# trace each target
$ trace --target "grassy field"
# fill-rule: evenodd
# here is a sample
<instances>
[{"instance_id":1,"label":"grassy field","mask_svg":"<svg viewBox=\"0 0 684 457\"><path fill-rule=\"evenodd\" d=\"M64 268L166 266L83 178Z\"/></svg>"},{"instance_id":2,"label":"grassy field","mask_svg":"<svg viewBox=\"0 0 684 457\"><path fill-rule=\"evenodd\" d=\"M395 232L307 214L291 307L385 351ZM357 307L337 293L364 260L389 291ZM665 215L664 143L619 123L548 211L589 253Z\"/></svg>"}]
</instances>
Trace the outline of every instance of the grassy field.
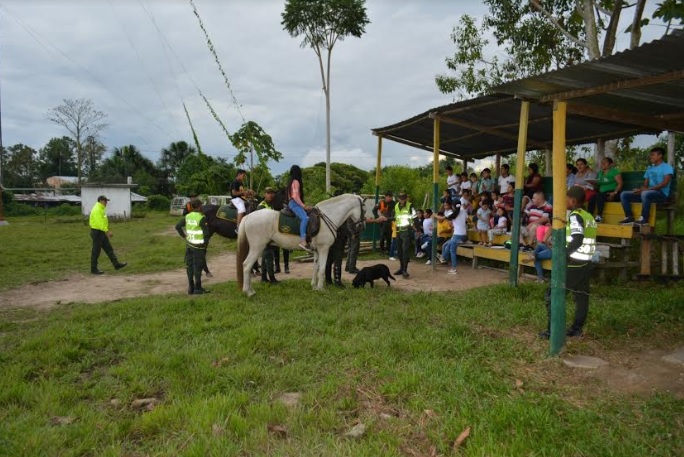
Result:
<instances>
[{"instance_id":1,"label":"grassy field","mask_svg":"<svg viewBox=\"0 0 684 457\"><path fill-rule=\"evenodd\" d=\"M9 219L10 225L0 228L0 290L19 286L23 284L64 278L75 273L89 274L91 243L87 222L80 216L51 217L18 217ZM184 242L177 234L174 227L179 218L158 212L148 212L146 217L118 223L110 221L110 228L114 235L111 240L116 254L121 261L126 261L130 264L121 274L142 273L183 267ZM233 249L236 242L216 236L210 246L208 257ZM113 268L103 251L100 258L100 266L109 273L113 273Z\"/></svg>"},{"instance_id":2,"label":"grassy field","mask_svg":"<svg viewBox=\"0 0 684 457\"><path fill-rule=\"evenodd\" d=\"M215 285L212 294L194 298L183 295L159 296L92 305L68 304L47 312L28 309L0 309L0 456L375 456L384 455L427 456L665 456L684 455L684 400L668 392L626 393L547 357L548 343L535 338L545 321L541 285L524 284L517 288L498 286L458 293L406 293L386 288L313 291L304 279L262 289L251 300L236 292L234 283ZM588 332L594 336L571 342L569 353L605 355L661 349L671 351L681 346L684 332L684 287L634 283L625 285L593 287ZM2 287L87 270L89 245L86 228L78 223L46 223L39 220L18 220L10 226L21 241L0 230ZM136 258L130 273L178 267L182 249L178 237L164 235L176 219L158 215L143 220L114 225L115 247L123 259ZM6 269L21 258L32 259L33 267L24 266L7 281ZM284 392L302 394L297 406L287 406L278 400ZM357 424L365 425L365 433L357 439L344 435ZM46 260L34 250L51 243L54 247ZM57 261L62 267L47 273L38 271ZM470 427L470 435L457 447L457 436ZM214 252L231 247L222 240L213 244ZM136 406L135 400L154 398L151 406Z\"/></svg>"}]
</instances>

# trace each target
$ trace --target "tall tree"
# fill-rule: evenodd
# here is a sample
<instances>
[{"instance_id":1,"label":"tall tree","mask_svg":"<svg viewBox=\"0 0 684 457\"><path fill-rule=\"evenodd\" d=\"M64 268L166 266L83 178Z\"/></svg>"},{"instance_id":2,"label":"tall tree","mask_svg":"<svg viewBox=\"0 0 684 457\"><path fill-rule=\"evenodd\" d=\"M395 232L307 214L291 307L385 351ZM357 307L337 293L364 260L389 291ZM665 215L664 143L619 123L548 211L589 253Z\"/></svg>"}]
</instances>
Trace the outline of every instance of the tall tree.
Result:
<instances>
[{"instance_id":1,"label":"tall tree","mask_svg":"<svg viewBox=\"0 0 684 457\"><path fill-rule=\"evenodd\" d=\"M187 157L197 153L197 150L184 141L172 142L168 147L162 149L160 158L157 164L157 166L161 173L167 177L171 181L175 181L178 171L180 167Z\"/></svg>"},{"instance_id":2,"label":"tall tree","mask_svg":"<svg viewBox=\"0 0 684 457\"><path fill-rule=\"evenodd\" d=\"M22 144L16 144L6 149L6 160L4 164L3 177L5 187L33 187L35 183L39 180L37 153L33 148Z\"/></svg>"},{"instance_id":3,"label":"tall tree","mask_svg":"<svg viewBox=\"0 0 684 457\"><path fill-rule=\"evenodd\" d=\"M301 47L312 47L318 58L320 71L326 102L326 192L331 193L331 156L330 104L330 76L332 51L337 41L341 41L348 36L360 37L365 31L365 26L370 23L366 13L365 0L287 0L281 23L286 31L293 37L304 36Z\"/></svg>"},{"instance_id":4,"label":"tall tree","mask_svg":"<svg viewBox=\"0 0 684 457\"><path fill-rule=\"evenodd\" d=\"M77 167L75 157L75 144L74 140L66 136L59 138L51 138L48 142L39 152L39 172L41 180L45 181L48 177L55 176L75 176L77 172Z\"/></svg>"},{"instance_id":5,"label":"tall tree","mask_svg":"<svg viewBox=\"0 0 684 457\"><path fill-rule=\"evenodd\" d=\"M66 128L69 133L74 140L76 145L77 161L77 173L78 181L80 184L82 177L84 143L89 136L96 137L107 125L103 121L108 115L95 109L91 100L87 99L64 99L62 105L53 108L48 111L48 119L52 122Z\"/></svg>"},{"instance_id":6,"label":"tall tree","mask_svg":"<svg viewBox=\"0 0 684 457\"><path fill-rule=\"evenodd\" d=\"M132 144L118 148L114 148L112 155L103 161L101 165L97 168L91 177L91 181L96 181L110 183L125 183L128 177L132 177L134 183L139 184L138 192L144 195L152 193L159 193L159 179L160 173L152 161L142 155L138 148Z\"/></svg>"}]
</instances>

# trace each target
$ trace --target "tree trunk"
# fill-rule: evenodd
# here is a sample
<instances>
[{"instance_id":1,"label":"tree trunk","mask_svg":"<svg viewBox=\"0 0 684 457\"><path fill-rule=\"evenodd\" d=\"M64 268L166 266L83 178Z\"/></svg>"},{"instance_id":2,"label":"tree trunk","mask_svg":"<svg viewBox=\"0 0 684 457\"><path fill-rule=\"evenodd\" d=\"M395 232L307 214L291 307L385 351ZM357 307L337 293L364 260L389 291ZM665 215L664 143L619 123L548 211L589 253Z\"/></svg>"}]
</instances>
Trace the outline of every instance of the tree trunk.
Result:
<instances>
[{"instance_id":1,"label":"tree trunk","mask_svg":"<svg viewBox=\"0 0 684 457\"><path fill-rule=\"evenodd\" d=\"M585 25L586 40L586 44L589 56L591 60L601 57L598 41L598 36L595 13L595 0L581 0L581 2L578 1L578 11L582 18Z\"/></svg>"},{"instance_id":2,"label":"tree trunk","mask_svg":"<svg viewBox=\"0 0 684 457\"><path fill-rule=\"evenodd\" d=\"M639 46L641 39L641 21L643 14L645 6L646 0L637 0L633 19L632 23L630 41L630 49L633 49Z\"/></svg>"}]
</instances>

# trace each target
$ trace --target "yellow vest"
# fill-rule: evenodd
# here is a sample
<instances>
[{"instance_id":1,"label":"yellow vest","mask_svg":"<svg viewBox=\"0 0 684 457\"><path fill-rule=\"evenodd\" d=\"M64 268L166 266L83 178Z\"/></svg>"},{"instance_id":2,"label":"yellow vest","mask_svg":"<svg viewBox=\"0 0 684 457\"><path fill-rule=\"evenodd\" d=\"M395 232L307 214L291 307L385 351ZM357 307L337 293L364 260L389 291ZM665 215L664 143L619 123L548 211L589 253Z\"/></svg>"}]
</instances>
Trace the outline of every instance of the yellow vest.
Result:
<instances>
[{"instance_id":1,"label":"yellow vest","mask_svg":"<svg viewBox=\"0 0 684 457\"><path fill-rule=\"evenodd\" d=\"M204 235L200 222L204 215L201 213L194 211L187 214L186 217L186 239L188 243L195 246L204 244Z\"/></svg>"}]
</instances>

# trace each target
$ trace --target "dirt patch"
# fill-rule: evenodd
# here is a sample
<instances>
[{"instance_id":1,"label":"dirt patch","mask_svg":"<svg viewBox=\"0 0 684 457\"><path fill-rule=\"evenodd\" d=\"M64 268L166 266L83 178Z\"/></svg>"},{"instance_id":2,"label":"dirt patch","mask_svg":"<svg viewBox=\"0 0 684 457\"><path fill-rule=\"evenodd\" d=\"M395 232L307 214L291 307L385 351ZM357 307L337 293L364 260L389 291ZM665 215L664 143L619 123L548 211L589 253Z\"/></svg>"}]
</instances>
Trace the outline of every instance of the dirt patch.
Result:
<instances>
[{"instance_id":1,"label":"dirt patch","mask_svg":"<svg viewBox=\"0 0 684 457\"><path fill-rule=\"evenodd\" d=\"M49 309L57 305L76 302L97 303L144 296L186 292L187 284L185 269L178 269L169 271L145 274L126 274L125 270L115 273L108 271L106 275L96 276L85 274L78 274L61 280L30 284L18 288L0 292L0 307L22 307L42 309ZM420 261L409 263L410 278L397 277L397 282L392 282L392 286L402 290L431 292L460 290L507 282L508 272L488 271L484 275L481 270L473 270L468 264L461 264L458 276L448 275L446 266L437 266L435 271ZM235 254L231 252L210 259L209 265L214 277L203 279L203 285L210 289L212 284L235 280ZM278 274L278 280L301 279L311 279L312 264L292 261L290 265L291 274ZM393 273L399 268L398 261L385 261L369 260L357 262L359 268L378 263L385 263ZM352 274L344 273L343 282L351 287ZM384 283L375 286L385 287Z\"/></svg>"}]
</instances>

